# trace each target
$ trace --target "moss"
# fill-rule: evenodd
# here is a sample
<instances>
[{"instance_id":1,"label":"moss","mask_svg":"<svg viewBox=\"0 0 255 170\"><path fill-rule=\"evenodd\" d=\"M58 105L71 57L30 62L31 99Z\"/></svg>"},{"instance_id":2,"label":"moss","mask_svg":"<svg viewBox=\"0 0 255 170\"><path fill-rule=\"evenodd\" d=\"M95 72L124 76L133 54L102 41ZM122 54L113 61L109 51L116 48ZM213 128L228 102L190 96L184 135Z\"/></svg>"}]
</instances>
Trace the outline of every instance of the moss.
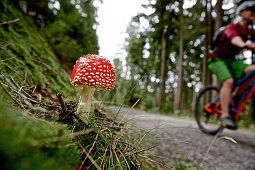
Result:
<instances>
[{"instance_id":1,"label":"moss","mask_svg":"<svg viewBox=\"0 0 255 170\"><path fill-rule=\"evenodd\" d=\"M0 62L1 72L5 74L6 77L15 76L17 77L22 75L23 79L27 75L27 81L43 85L50 83L51 91L47 90L50 93L56 93L60 92L64 94L71 95L72 93L70 90L71 86L65 76L61 71L61 66L58 61L52 50L49 46L44 39L36 29L31 19L27 17L23 17L21 13L14 8L14 7L10 5L6 5L4 9L4 14L0 14L0 20L9 20L19 18L18 22L12 24L6 25L0 28L0 41L1 45L6 45L6 50L1 52L1 58L5 60L6 59L12 57L11 61L7 61L6 63ZM49 72L51 76L56 75L54 79L50 79L47 75Z\"/></svg>"},{"instance_id":2,"label":"moss","mask_svg":"<svg viewBox=\"0 0 255 170\"><path fill-rule=\"evenodd\" d=\"M80 160L78 150L76 146L71 139L65 139L56 144L55 142L49 143L43 142L48 139L52 139L57 136L61 127L60 124L35 119L27 116L16 111L11 107L7 105L0 103L0 157L1 167L4 169L34 169L36 166L36 169L75 169L75 168ZM63 131L64 135L70 133L66 130Z\"/></svg>"}]
</instances>

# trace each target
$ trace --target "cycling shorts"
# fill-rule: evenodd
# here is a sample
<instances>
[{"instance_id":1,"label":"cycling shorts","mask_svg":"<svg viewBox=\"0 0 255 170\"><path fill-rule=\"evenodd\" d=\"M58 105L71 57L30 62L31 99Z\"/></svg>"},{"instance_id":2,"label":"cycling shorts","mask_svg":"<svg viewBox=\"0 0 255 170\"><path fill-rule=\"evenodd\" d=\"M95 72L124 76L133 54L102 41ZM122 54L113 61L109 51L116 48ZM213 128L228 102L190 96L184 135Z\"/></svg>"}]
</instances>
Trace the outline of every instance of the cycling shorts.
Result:
<instances>
[{"instance_id":1,"label":"cycling shorts","mask_svg":"<svg viewBox=\"0 0 255 170\"><path fill-rule=\"evenodd\" d=\"M235 80L239 80L242 76L246 67L249 65L242 62L244 61L242 61L238 59L225 59L215 58L213 59L209 59L208 63L208 67L211 71L213 73L216 75L220 83L229 78L233 78Z\"/></svg>"}]
</instances>

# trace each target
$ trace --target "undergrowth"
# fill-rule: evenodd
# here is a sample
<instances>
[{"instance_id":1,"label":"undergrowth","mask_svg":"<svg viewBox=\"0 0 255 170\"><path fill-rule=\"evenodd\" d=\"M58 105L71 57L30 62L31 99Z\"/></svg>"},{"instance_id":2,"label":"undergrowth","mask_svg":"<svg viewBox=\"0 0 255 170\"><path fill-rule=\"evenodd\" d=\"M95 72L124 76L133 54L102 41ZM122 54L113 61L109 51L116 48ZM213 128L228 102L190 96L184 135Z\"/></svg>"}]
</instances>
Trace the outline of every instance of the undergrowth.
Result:
<instances>
[{"instance_id":1,"label":"undergrowth","mask_svg":"<svg viewBox=\"0 0 255 170\"><path fill-rule=\"evenodd\" d=\"M77 165L80 160L79 155L78 147L70 138L62 139L64 140L54 141L53 139L58 136L60 132L64 135L71 133L65 128L65 126L57 123L46 121L32 117L28 116L23 111L23 113L16 111L15 112L16 108L10 106L2 103L0 103L0 159L1 169L74 169Z\"/></svg>"}]
</instances>

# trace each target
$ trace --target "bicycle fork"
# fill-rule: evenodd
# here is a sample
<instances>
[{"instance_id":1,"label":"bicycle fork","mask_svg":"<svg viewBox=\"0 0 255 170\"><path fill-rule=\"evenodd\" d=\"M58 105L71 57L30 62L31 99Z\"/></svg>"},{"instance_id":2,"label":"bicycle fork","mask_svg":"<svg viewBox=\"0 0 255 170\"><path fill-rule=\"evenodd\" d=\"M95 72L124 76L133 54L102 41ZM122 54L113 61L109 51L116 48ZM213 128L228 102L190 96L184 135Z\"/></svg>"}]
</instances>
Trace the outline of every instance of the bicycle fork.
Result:
<instances>
[{"instance_id":1,"label":"bicycle fork","mask_svg":"<svg viewBox=\"0 0 255 170\"><path fill-rule=\"evenodd\" d=\"M208 121L211 114L216 115L218 117L222 116L221 115L220 104L219 100L219 96L218 96L215 98L209 103L204 106L204 115L205 115L207 119L206 122Z\"/></svg>"}]
</instances>

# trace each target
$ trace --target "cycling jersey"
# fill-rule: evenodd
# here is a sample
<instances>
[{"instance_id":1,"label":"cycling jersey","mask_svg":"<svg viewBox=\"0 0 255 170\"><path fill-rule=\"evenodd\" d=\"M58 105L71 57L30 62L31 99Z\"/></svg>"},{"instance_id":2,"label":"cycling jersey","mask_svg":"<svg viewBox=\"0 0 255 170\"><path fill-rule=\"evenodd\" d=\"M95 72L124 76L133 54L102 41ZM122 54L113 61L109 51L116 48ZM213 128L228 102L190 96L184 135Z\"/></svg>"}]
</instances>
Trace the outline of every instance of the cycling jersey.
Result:
<instances>
[{"instance_id":1,"label":"cycling jersey","mask_svg":"<svg viewBox=\"0 0 255 170\"><path fill-rule=\"evenodd\" d=\"M228 59L230 58L234 59L237 54L239 54L242 49L232 44L231 41L234 37L239 36L243 39L244 43L245 42L248 40L254 40L255 38L255 31L252 29L246 28L241 26L239 23L235 24L231 23L232 24L228 24L225 29L222 33L219 41L217 47L211 54L210 57L211 59L216 58Z\"/></svg>"}]
</instances>

